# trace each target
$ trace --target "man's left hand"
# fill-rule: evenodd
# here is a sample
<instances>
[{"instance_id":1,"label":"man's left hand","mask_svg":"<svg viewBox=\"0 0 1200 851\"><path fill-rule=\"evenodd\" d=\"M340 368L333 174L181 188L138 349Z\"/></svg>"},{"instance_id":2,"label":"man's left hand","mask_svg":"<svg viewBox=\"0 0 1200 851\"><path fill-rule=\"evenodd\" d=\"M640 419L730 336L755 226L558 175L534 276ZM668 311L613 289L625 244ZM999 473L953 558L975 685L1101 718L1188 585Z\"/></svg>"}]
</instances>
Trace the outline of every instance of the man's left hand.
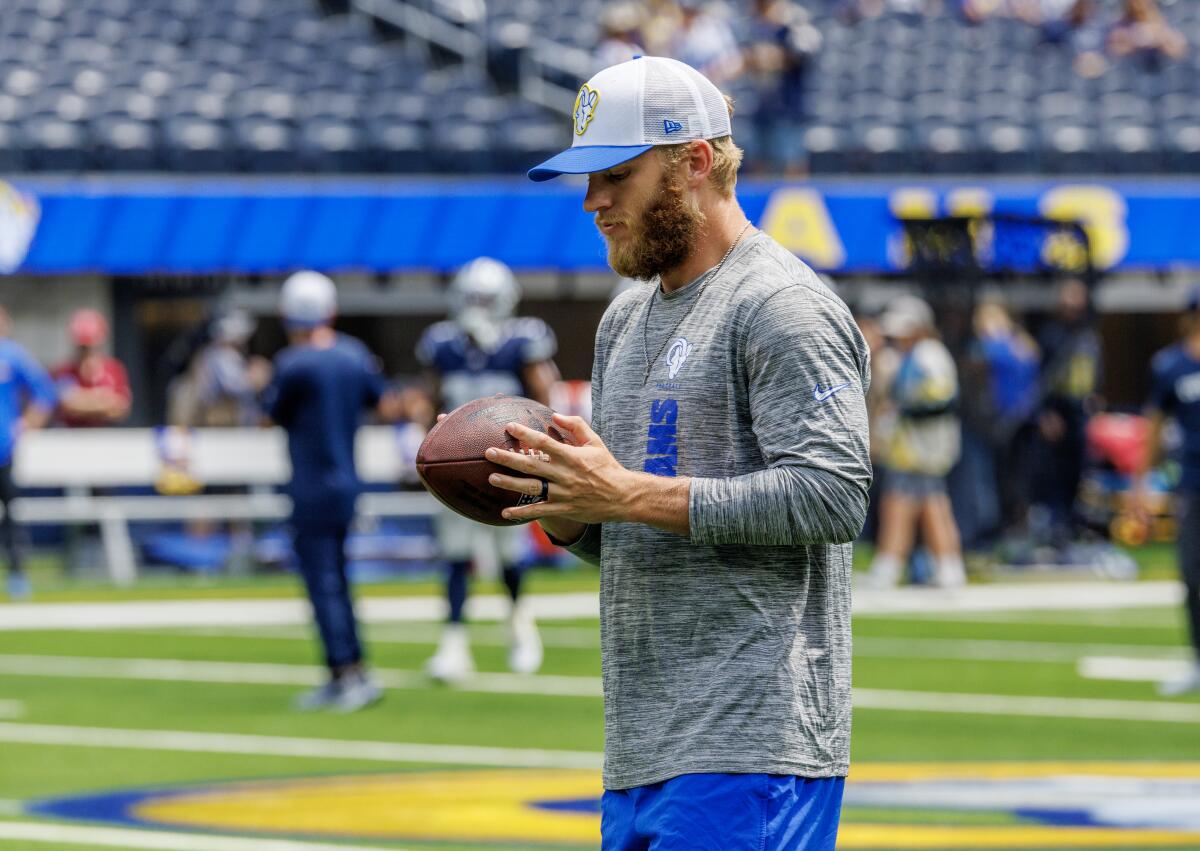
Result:
<instances>
[{"instance_id":1,"label":"man's left hand","mask_svg":"<svg viewBox=\"0 0 1200 851\"><path fill-rule=\"evenodd\" d=\"M549 495L546 501L504 510L505 519L521 521L552 517L568 518L585 523L598 523L623 519L627 511L627 505L634 495L636 474L623 467L607 449L599 437L582 418L554 414L554 424L569 434L576 445L565 444L545 434L516 423L505 426L509 434L533 450L531 455L494 448L487 450L486 457L496 463L535 478L492 474L488 480L496 487L535 497L541 494L543 480L549 483Z\"/></svg>"}]
</instances>

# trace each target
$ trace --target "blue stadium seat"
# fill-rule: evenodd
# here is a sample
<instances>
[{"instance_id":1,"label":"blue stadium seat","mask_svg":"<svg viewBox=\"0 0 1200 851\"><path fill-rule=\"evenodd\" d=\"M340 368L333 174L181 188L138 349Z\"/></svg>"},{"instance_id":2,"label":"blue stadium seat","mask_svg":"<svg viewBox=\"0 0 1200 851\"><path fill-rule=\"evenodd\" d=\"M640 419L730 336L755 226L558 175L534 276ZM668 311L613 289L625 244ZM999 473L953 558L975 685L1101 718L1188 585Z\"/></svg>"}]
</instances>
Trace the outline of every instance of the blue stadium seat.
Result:
<instances>
[{"instance_id":1,"label":"blue stadium seat","mask_svg":"<svg viewBox=\"0 0 1200 851\"><path fill-rule=\"evenodd\" d=\"M151 171L161 168L162 164L158 156L156 132L150 124L128 117L112 117L99 120L92 125L93 151L98 166L107 170L126 171Z\"/></svg>"},{"instance_id":2,"label":"blue stadium seat","mask_svg":"<svg viewBox=\"0 0 1200 851\"><path fill-rule=\"evenodd\" d=\"M229 135L222 125L199 117L187 116L168 120L162 130L167 164L172 170L188 173L235 171L239 167L230 144Z\"/></svg>"}]
</instances>

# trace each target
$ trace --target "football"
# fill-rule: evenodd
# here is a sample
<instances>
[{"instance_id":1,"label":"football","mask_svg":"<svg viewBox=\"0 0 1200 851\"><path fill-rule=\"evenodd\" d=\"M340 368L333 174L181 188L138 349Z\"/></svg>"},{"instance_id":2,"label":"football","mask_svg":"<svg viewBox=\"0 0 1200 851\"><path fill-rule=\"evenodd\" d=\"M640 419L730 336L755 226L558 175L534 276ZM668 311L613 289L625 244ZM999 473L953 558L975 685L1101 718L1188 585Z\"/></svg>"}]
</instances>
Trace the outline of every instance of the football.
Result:
<instances>
[{"instance_id":1,"label":"football","mask_svg":"<svg viewBox=\"0 0 1200 851\"><path fill-rule=\"evenodd\" d=\"M552 423L553 410L530 399L514 396L497 395L472 401L454 410L432 428L419 448L416 461L418 473L425 488L447 507L472 520L495 526L518 525L518 521L507 520L501 516L502 509L530 503L535 498L494 487L487 481L490 474L497 472L518 476L522 474L487 460L484 452L493 447L519 451L531 448L506 432L505 425L516 422L549 435L563 443L572 443L569 436Z\"/></svg>"}]
</instances>

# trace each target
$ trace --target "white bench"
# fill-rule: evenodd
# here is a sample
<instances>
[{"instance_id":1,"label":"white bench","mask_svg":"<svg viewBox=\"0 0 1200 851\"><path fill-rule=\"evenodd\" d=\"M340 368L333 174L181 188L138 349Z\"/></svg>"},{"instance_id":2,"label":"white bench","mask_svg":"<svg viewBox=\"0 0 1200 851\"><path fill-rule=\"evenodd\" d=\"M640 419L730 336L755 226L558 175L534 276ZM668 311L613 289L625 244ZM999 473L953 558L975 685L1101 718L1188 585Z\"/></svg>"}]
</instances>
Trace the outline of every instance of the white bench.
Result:
<instances>
[{"instance_id":1,"label":"white bench","mask_svg":"<svg viewBox=\"0 0 1200 851\"><path fill-rule=\"evenodd\" d=\"M65 496L25 496L13 501L14 518L22 524L98 524L108 570L115 583L127 585L136 581L138 565L128 526L130 521L197 520L279 520L289 516L290 498L273 490L291 477L285 436L281 429L194 429L188 454L188 472L204 485L247 487L248 494L147 495L143 496L95 495L92 489L153 486L164 470L154 429L48 429L23 436L14 459L14 477L19 487L64 489ZM404 464L396 430L386 425L360 429L356 446L356 460L363 482L394 485L402 479ZM436 503L427 493L391 491L362 494L358 504L359 514L371 517L429 515L436 509Z\"/></svg>"}]
</instances>

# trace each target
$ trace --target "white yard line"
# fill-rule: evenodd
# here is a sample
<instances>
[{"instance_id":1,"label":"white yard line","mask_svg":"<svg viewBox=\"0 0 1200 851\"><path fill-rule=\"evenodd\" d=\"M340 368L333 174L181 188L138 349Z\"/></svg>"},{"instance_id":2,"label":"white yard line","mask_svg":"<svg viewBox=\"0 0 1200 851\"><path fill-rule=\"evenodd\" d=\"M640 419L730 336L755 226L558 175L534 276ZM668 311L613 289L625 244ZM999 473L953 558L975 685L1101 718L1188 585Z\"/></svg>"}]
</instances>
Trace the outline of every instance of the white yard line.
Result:
<instances>
[{"instance_id":1,"label":"white yard line","mask_svg":"<svg viewBox=\"0 0 1200 851\"><path fill-rule=\"evenodd\" d=\"M1079 660L1078 673L1082 678L1101 680L1135 682L1161 682L1185 676L1193 665L1187 658L1171 659L1152 659L1111 656L1087 656Z\"/></svg>"},{"instance_id":2,"label":"white yard line","mask_svg":"<svg viewBox=\"0 0 1200 851\"><path fill-rule=\"evenodd\" d=\"M121 829L90 826L79 827L27 821L0 821L0 840L42 843L55 843L124 849L146 849L150 851L386 851L379 846L346 845L254 837L250 838L205 835L200 833ZM401 851L389 844L388 851Z\"/></svg>"},{"instance_id":3,"label":"white yard line","mask_svg":"<svg viewBox=\"0 0 1200 851\"><path fill-rule=\"evenodd\" d=\"M0 722L0 740L13 743L161 751L211 753L404 763L533 768L597 769L602 766L602 754L594 752L404 743L377 741L308 738L163 730L150 730L26 724Z\"/></svg>"},{"instance_id":4,"label":"white yard line","mask_svg":"<svg viewBox=\"0 0 1200 851\"><path fill-rule=\"evenodd\" d=\"M171 659L141 659L23 655L0 655L0 673L25 676L104 679L126 679L177 682L310 686L323 682L327 675L324 668L306 665L263 663L217 662ZM470 692L571 697L598 697L602 695L601 682L598 677L541 675L536 676L501 673L478 673L455 689ZM428 689L433 685L424 674L414 671L378 669L372 672L382 686L398 689Z\"/></svg>"},{"instance_id":5,"label":"white yard line","mask_svg":"<svg viewBox=\"0 0 1200 851\"><path fill-rule=\"evenodd\" d=\"M214 599L85 603L40 603L0 604L0 631L121 629L167 627L291 626L310 624L311 612L308 602L300 599L249 600L243 599ZM388 598L364 598L358 602L359 615L366 622L437 621L445 616L446 602L440 597L392 597ZM542 621L599 617L598 594L591 592L528 595L527 599L536 618ZM501 595L477 595L468 601L467 616L475 621L498 621L506 619L511 607L510 599Z\"/></svg>"},{"instance_id":6,"label":"white yard line","mask_svg":"<svg viewBox=\"0 0 1200 851\"><path fill-rule=\"evenodd\" d=\"M875 658L920 658L924 659L1069 663L1089 655L1125 655L1161 659L1165 657L1187 658L1189 651L1179 646L1107 644L1074 644L1067 642L1036 642L1026 641L919 638L856 637L853 642L854 655Z\"/></svg>"},{"instance_id":7,"label":"white yard line","mask_svg":"<svg viewBox=\"0 0 1200 851\"><path fill-rule=\"evenodd\" d=\"M929 638L899 638L872 636L854 638L855 656L873 658L909 658L988 661L1071 663L1086 655L1143 656L1150 658L1187 658L1191 652L1178 645L1089 644L1008 640ZM147 630L147 634L164 635L252 638L256 640L313 641L312 627L274 627L270 628L254 628ZM377 625L366 632L368 643L378 645L435 645L441 633L440 624ZM599 649L599 631L595 628L542 626L540 632L545 647L562 649ZM506 647L509 643L508 629L497 626L471 626L468 631L473 646Z\"/></svg>"},{"instance_id":8,"label":"white yard line","mask_svg":"<svg viewBox=\"0 0 1200 851\"><path fill-rule=\"evenodd\" d=\"M955 623L1021 625L1104 627L1119 629L1181 629L1183 624L1182 603L1165 605L1153 611L1139 606L1130 611L1117 609L1080 609L1076 610L1050 609L981 611L965 614L952 611L920 613L889 613L868 616L893 620L916 621L935 621L939 623Z\"/></svg>"},{"instance_id":9,"label":"white yard line","mask_svg":"<svg viewBox=\"0 0 1200 851\"><path fill-rule=\"evenodd\" d=\"M1101 700L1032 696L984 695L867 689L855 689L854 705L861 708L999 715L1022 715L1174 722L1200 722L1200 706L1144 701ZM0 656L0 673L25 676L149 680L159 681L302 686L320 682L323 671L313 666L278 664L208 662L189 660L120 659L102 658L34 656ZM497 673L480 673L458 688L476 692L601 698L602 690L600 677L532 676ZM428 680L418 672L386 670L377 672L381 683L390 688L429 688Z\"/></svg>"},{"instance_id":10,"label":"white yard line","mask_svg":"<svg viewBox=\"0 0 1200 851\"><path fill-rule=\"evenodd\" d=\"M857 709L930 712L939 713L1119 720L1149 722L1200 724L1200 704L1191 704L1147 701L949 693L863 689L854 689L853 705Z\"/></svg>"},{"instance_id":11,"label":"white yard line","mask_svg":"<svg viewBox=\"0 0 1200 851\"><path fill-rule=\"evenodd\" d=\"M854 690L854 706L867 709L966 713L973 714L1110 719L1159 722L1200 722L1200 705L1145 701L949 693L868 689ZM208 662L203 661L42 656L0 656L0 673L25 676L116 679L267 685L311 685L321 681L322 669L312 666L283 664ZM579 697L602 697L600 677L524 675L479 672L459 689L478 692ZM378 670L380 682L390 688L427 688L431 685L423 675L414 671ZM1151 667L1155 659L1133 660Z\"/></svg>"},{"instance_id":12,"label":"white yard line","mask_svg":"<svg viewBox=\"0 0 1200 851\"><path fill-rule=\"evenodd\" d=\"M24 706L22 702L13 700L0 700L0 719L5 718L16 718L21 716L24 712Z\"/></svg>"},{"instance_id":13,"label":"white yard line","mask_svg":"<svg viewBox=\"0 0 1200 851\"><path fill-rule=\"evenodd\" d=\"M921 614L1010 611L1023 612L1042 610L1114 610L1152 606L1178 605L1183 599L1182 585L1174 582L1096 582L1026 583L978 585L952 590L916 587L906 587L888 590L854 589L854 613L860 615Z\"/></svg>"},{"instance_id":14,"label":"white yard line","mask_svg":"<svg viewBox=\"0 0 1200 851\"><path fill-rule=\"evenodd\" d=\"M887 615L1082 609L1105 610L1179 604L1183 591L1177 582L1081 582L973 586L953 591L921 588L903 588L884 591L856 590L853 607L858 615ZM311 616L307 602L298 599L276 600L217 599L91 603L0 603L0 631L255 626L289 626L309 624ZM360 613L366 622L436 621L444 616L446 603L441 597L363 598ZM534 615L541 620L594 618L599 616L598 594L591 592L528 595ZM503 595L473 596L468 603L468 618L477 621L500 621L507 617L511 604Z\"/></svg>"},{"instance_id":15,"label":"white yard line","mask_svg":"<svg viewBox=\"0 0 1200 851\"><path fill-rule=\"evenodd\" d=\"M275 640L297 640L312 641L315 636L313 626L254 627L152 629L145 632L160 635L178 635L212 637L230 637ZM437 645L444 627L441 622L412 622L414 623L373 624L364 630L366 640L371 644L424 645ZM599 627L559 627L540 624L539 631L544 647L566 649L600 649ZM472 646L507 647L511 641L507 626L470 624L467 628Z\"/></svg>"},{"instance_id":16,"label":"white yard line","mask_svg":"<svg viewBox=\"0 0 1200 851\"><path fill-rule=\"evenodd\" d=\"M0 799L0 817L11 817L21 815L24 811L24 802L18 800L6 799Z\"/></svg>"}]
</instances>

